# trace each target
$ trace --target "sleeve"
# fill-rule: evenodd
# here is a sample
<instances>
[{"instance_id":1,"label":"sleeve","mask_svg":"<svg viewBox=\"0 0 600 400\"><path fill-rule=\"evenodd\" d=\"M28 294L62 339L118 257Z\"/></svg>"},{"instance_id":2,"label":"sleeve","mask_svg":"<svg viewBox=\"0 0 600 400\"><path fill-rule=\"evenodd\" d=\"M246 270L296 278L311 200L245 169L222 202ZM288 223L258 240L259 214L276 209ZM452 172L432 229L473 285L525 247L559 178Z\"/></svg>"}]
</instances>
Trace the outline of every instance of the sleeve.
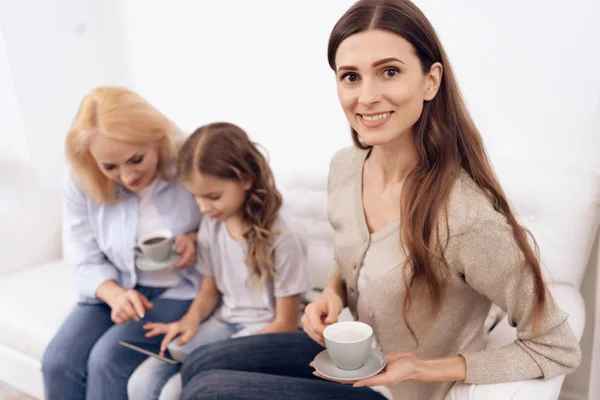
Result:
<instances>
[{"instance_id":1,"label":"sleeve","mask_svg":"<svg viewBox=\"0 0 600 400\"><path fill-rule=\"evenodd\" d=\"M276 243L274 262L275 273L274 292L275 297L286 297L296 295L304 292L312 288L307 269L307 247L304 241L297 235L293 234L289 234Z\"/></svg>"},{"instance_id":2,"label":"sleeve","mask_svg":"<svg viewBox=\"0 0 600 400\"><path fill-rule=\"evenodd\" d=\"M214 242L214 238L211 237L210 228L211 221L207 218L203 218L200 223L197 239L197 257L196 268L203 276L214 276L210 245Z\"/></svg>"},{"instance_id":3,"label":"sleeve","mask_svg":"<svg viewBox=\"0 0 600 400\"><path fill-rule=\"evenodd\" d=\"M568 315L557 306L548 291L546 306L537 330L533 329L532 315L535 298L533 273L526 263L509 224L500 215L499 218L462 234L457 238L451 238L447 249L449 253L454 253L454 261L461 270L468 285L476 291L489 299L507 313L509 323L517 329L517 338L513 343L500 348L462 354L467 363L467 375L464 383L475 384L486 384L538 378L546 379L572 372L577 368L581 360L580 348L567 320Z\"/></svg>"},{"instance_id":4,"label":"sleeve","mask_svg":"<svg viewBox=\"0 0 600 400\"><path fill-rule=\"evenodd\" d=\"M70 240L74 248L76 256L75 269L75 278L80 295L91 302L96 301L96 290L103 283L109 280L118 281L119 273L116 267L108 260L103 252L99 249L95 234L92 229L88 212L86 196L76 187L69 170L63 174L62 185L63 215L65 226L68 230Z\"/></svg>"}]
</instances>

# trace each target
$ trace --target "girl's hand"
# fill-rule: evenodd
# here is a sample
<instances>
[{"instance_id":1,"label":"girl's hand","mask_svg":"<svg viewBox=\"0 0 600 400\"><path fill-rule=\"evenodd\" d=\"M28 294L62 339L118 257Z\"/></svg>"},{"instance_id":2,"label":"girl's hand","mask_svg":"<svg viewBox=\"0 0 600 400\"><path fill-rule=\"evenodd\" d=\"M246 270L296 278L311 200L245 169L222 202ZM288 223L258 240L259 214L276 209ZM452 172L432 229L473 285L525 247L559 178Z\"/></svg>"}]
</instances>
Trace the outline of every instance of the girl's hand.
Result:
<instances>
[{"instance_id":1,"label":"girl's hand","mask_svg":"<svg viewBox=\"0 0 600 400\"><path fill-rule=\"evenodd\" d=\"M109 305L111 308L111 320L117 324L122 324L131 321L138 321L144 317L146 311L153 309L153 305L144 295L133 289L128 290L123 290Z\"/></svg>"},{"instance_id":2,"label":"girl's hand","mask_svg":"<svg viewBox=\"0 0 600 400\"><path fill-rule=\"evenodd\" d=\"M175 269L194 266L196 259L196 241L191 238L189 234L182 234L177 237L175 241L174 252L182 256L172 267Z\"/></svg>"},{"instance_id":3,"label":"girl's hand","mask_svg":"<svg viewBox=\"0 0 600 400\"><path fill-rule=\"evenodd\" d=\"M169 323L157 323L149 322L144 325L143 328L148 331L145 336L151 338L163 334L165 335L161 343L160 350L160 355L163 356L165 351L169 345L177 335L180 335L177 344L181 346L189 342L190 339L193 338L197 331L199 326L199 322L196 318L191 317L186 314L181 320Z\"/></svg>"},{"instance_id":4,"label":"girl's hand","mask_svg":"<svg viewBox=\"0 0 600 400\"><path fill-rule=\"evenodd\" d=\"M355 381L339 381L325 377L316 371L312 374L323 379L345 384L352 384L356 387L369 386L394 386L403 381L412 380L415 375L417 357L409 353L397 353L399 354L387 355L386 358L387 362L385 368L378 374L372 377L366 379ZM314 368L314 361L309 364Z\"/></svg>"},{"instance_id":5,"label":"girl's hand","mask_svg":"<svg viewBox=\"0 0 600 400\"><path fill-rule=\"evenodd\" d=\"M323 331L327 325L330 325L338 321L338 317L343 308L343 302L339 295L331 291L325 290L317 300L307 305L303 316L301 320L305 332L315 341L325 347L323 335Z\"/></svg>"}]
</instances>

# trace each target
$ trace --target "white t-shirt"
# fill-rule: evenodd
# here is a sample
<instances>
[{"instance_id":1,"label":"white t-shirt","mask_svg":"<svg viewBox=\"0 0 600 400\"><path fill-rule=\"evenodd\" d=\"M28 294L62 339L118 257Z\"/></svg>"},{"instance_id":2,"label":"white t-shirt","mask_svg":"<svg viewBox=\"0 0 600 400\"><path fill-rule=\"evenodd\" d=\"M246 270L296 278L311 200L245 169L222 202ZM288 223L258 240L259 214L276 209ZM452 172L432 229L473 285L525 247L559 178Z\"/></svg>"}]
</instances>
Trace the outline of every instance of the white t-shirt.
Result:
<instances>
[{"instance_id":1,"label":"white t-shirt","mask_svg":"<svg viewBox=\"0 0 600 400\"><path fill-rule=\"evenodd\" d=\"M136 243L143 234L154 230L164 228L156 205L154 199L154 192L156 188L158 180L155 179L150 185L137 193L139 200L139 206L138 225ZM180 281L181 277L177 271L170 268L154 271L145 271L141 270L136 267L137 281L138 284L149 287L171 287L175 285Z\"/></svg>"},{"instance_id":2,"label":"white t-shirt","mask_svg":"<svg viewBox=\"0 0 600 400\"><path fill-rule=\"evenodd\" d=\"M307 249L303 240L288 228L287 224L279 217L275 220L272 229L279 232L274 241L274 258L275 280L268 282L262 292L257 292L253 279L249 279L249 270L246 264L247 244L235 241L230 235L224 223L205 217L201 223L198 236L198 257L197 268L204 275L215 278L217 288L222 295L222 305L216 315L221 321L232 324L269 323L275 318L275 303L277 297L286 297L299 294L310 289L311 285L306 267Z\"/></svg>"}]
</instances>

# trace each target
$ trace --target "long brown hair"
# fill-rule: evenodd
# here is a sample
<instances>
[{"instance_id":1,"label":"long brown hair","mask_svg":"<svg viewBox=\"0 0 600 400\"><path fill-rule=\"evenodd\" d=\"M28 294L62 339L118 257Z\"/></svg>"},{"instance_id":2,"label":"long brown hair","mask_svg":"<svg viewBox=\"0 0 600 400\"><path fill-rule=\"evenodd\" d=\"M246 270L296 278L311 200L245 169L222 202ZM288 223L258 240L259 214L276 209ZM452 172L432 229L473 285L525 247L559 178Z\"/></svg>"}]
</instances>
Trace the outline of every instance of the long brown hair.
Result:
<instances>
[{"instance_id":1,"label":"long brown hair","mask_svg":"<svg viewBox=\"0 0 600 400\"><path fill-rule=\"evenodd\" d=\"M505 216L512 229L515 238L534 277L535 289L534 328L543 312L546 299L546 289L537 255L537 244L533 250L526 237L530 232L518 224L490 164L480 135L465 105L450 64L432 25L421 11L410 0L359 0L342 16L333 29L329 39L328 60L330 67L335 71L335 58L338 47L347 37L360 32L376 29L394 33L411 43L420 61L423 73L427 73L435 62L442 63L443 71L440 89L434 99L424 103L422 114L412 129L419 157L416 167L406 177L401 198L401 243L407 254L408 278L406 282L407 291L403 306L403 316L410 332L416 336L408 321L412 293L426 291L432 300L432 315L436 317L441 307L446 282L435 262L439 260L447 270L448 265L443 255L444 246L431 238L444 215L451 189L462 171L466 172L492 203L496 211ZM352 136L355 146L364 149L370 148L361 142L356 131L352 128Z\"/></svg>"},{"instance_id":2,"label":"long brown hair","mask_svg":"<svg viewBox=\"0 0 600 400\"><path fill-rule=\"evenodd\" d=\"M125 88L105 86L96 88L83 98L65 141L65 151L69 164L78 184L87 195L103 205L117 202L117 184L113 182L102 173L89 151L89 143L92 135L98 134L131 143L146 144L152 142L157 142L159 155L158 174L162 179L171 180L175 178L175 169L179 131L175 125L139 95Z\"/></svg>"},{"instance_id":3,"label":"long brown hair","mask_svg":"<svg viewBox=\"0 0 600 400\"><path fill-rule=\"evenodd\" d=\"M277 217L282 204L282 197L276 186L272 172L265 157L242 129L230 123L220 122L206 125L197 129L187 140L179 151L178 172L184 182L193 179L193 174L197 172L223 179L239 181L250 179L251 185L242 208L242 217L249 229L244 235L248 249L246 263L250 271L250 277L255 279L257 291L261 291L269 280L275 278L274 263L274 236L278 233L270 228Z\"/></svg>"}]
</instances>

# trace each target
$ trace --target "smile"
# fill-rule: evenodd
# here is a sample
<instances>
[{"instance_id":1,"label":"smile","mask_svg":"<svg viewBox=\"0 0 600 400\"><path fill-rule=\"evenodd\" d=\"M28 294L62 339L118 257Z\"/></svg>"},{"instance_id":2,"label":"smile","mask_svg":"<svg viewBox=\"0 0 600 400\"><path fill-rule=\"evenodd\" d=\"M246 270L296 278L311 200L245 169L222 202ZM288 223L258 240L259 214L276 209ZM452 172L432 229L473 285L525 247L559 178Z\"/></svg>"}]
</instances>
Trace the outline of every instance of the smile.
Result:
<instances>
[{"instance_id":1,"label":"smile","mask_svg":"<svg viewBox=\"0 0 600 400\"><path fill-rule=\"evenodd\" d=\"M358 114L358 119L362 125L368 128L378 128L384 125L392 116L393 112L382 112L384 113L372 114Z\"/></svg>"}]
</instances>

